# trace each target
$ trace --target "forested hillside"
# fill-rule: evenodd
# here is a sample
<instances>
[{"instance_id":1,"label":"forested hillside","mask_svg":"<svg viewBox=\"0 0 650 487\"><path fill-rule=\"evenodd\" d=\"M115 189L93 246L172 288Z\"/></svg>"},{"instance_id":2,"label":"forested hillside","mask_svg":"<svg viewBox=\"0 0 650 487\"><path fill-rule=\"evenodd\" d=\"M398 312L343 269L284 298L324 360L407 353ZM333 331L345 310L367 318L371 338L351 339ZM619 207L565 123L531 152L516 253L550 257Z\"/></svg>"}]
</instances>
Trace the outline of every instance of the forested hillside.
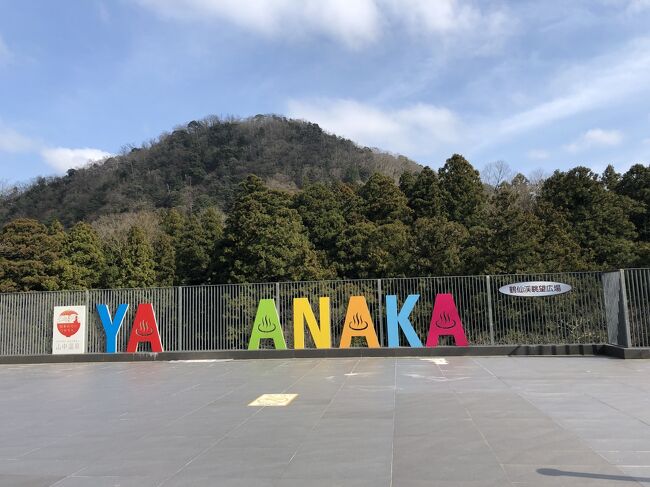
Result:
<instances>
[{"instance_id":1,"label":"forested hillside","mask_svg":"<svg viewBox=\"0 0 650 487\"><path fill-rule=\"evenodd\" d=\"M617 174L610 165L601 176L584 167L554 173L543 181L530 181L520 174L491 185L485 184L471 164L460 155L451 156L439 171L427 168L417 172L403 172L398 181L376 172L364 183L318 182L290 192L272 188L259 177L250 175L237 185L231 200L223 209L205 204L104 215L91 223L81 221L65 228L58 222L47 224L23 217L6 223L0 232L0 292L111 287L133 287L344 278L366 278L501 273L579 271L650 265L650 166L636 165L624 174Z\"/></svg>"},{"instance_id":2,"label":"forested hillside","mask_svg":"<svg viewBox=\"0 0 650 487\"><path fill-rule=\"evenodd\" d=\"M200 121L192 121L187 126L162 135L157 141L127 150L123 154L81 169L71 170L63 177L40 178L28 187L5 192L0 202L0 223L20 217L30 217L45 222L57 220L67 226L81 220L93 221L102 215L165 208L179 208L192 211L213 206L222 208L231 201L236 187L249 173L258 176L274 189L296 190L312 183L341 181L351 183L366 181L372 174L378 172L396 179L405 171L419 171L422 167L406 158L360 147L348 140L326 133L316 124L273 116L259 116L243 120L210 118Z\"/></svg>"}]
</instances>

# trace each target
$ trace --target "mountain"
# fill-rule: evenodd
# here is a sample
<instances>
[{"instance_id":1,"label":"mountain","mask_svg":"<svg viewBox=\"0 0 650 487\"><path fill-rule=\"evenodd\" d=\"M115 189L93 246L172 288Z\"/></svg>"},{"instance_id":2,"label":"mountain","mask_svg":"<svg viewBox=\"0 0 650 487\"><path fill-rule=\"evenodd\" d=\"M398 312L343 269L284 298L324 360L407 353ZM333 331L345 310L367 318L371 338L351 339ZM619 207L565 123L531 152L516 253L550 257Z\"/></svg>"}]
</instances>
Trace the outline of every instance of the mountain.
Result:
<instances>
[{"instance_id":1,"label":"mountain","mask_svg":"<svg viewBox=\"0 0 650 487\"><path fill-rule=\"evenodd\" d=\"M19 217L31 217L47 222L57 219L66 226L80 220L92 221L103 215L160 208L183 207L197 208L215 205L223 208L231 201L236 185L250 173L261 177L270 187L294 191L314 182L342 181L351 183L366 181L375 171L397 179L404 171L419 172L423 167L403 156L397 156L357 145L349 140L324 132L317 124L271 115L258 115L247 119L221 119L210 117L162 135L154 142L82 168L69 170L64 177L39 178L27 188L5 196L0 212L0 223Z\"/></svg>"}]
</instances>

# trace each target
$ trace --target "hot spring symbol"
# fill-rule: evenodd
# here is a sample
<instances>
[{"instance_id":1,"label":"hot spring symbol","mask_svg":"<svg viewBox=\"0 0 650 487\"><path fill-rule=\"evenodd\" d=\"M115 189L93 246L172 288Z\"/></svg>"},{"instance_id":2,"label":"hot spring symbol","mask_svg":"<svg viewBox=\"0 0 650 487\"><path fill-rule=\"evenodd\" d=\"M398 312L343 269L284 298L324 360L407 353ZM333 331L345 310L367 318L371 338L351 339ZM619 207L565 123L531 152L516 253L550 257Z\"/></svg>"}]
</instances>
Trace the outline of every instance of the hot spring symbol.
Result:
<instances>
[{"instance_id":1,"label":"hot spring symbol","mask_svg":"<svg viewBox=\"0 0 650 487\"><path fill-rule=\"evenodd\" d=\"M350 321L349 326L352 329L356 331L361 331L366 329L370 325L358 314L360 313L355 313L355 314Z\"/></svg>"},{"instance_id":2,"label":"hot spring symbol","mask_svg":"<svg viewBox=\"0 0 650 487\"><path fill-rule=\"evenodd\" d=\"M79 320L78 313L73 310L65 310L58 315L57 322L57 328L60 333L66 337L70 337L74 335L80 328L81 324Z\"/></svg>"},{"instance_id":3,"label":"hot spring symbol","mask_svg":"<svg viewBox=\"0 0 650 487\"><path fill-rule=\"evenodd\" d=\"M143 320L143 322L142 320L136 329L135 328L135 333L139 336L143 337L147 337L153 334L154 330L153 329L147 322L148 321Z\"/></svg>"},{"instance_id":4,"label":"hot spring symbol","mask_svg":"<svg viewBox=\"0 0 650 487\"><path fill-rule=\"evenodd\" d=\"M268 316L264 316L264 317L260 322L257 327L260 332L265 333L271 333L276 330L276 324L269 320Z\"/></svg>"},{"instance_id":5,"label":"hot spring symbol","mask_svg":"<svg viewBox=\"0 0 650 487\"><path fill-rule=\"evenodd\" d=\"M438 328L447 329L453 328L456 324L456 320L451 317L447 311L443 311L440 315L438 319L435 324Z\"/></svg>"}]
</instances>

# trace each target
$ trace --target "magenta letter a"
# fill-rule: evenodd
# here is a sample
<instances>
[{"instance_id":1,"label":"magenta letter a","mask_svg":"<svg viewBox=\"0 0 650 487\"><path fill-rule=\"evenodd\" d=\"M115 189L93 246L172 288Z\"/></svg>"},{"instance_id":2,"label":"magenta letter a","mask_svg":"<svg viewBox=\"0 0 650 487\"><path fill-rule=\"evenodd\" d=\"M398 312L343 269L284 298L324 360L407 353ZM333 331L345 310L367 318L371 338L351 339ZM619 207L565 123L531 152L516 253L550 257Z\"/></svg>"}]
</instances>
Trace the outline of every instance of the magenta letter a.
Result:
<instances>
[{"instance_id":1,"label":"magenta letter a","mask_svg":"<svg viewBox=\"0 0 650 487\"><path fill-rule=\"evenodd\" d=\"M426 343L426 347L434 347L438 345L440 336L453 336L457 346L469 346L458 311L453 298L453 294L437 294L435 301L429 331Z\"/></svg>"}]
</instances>

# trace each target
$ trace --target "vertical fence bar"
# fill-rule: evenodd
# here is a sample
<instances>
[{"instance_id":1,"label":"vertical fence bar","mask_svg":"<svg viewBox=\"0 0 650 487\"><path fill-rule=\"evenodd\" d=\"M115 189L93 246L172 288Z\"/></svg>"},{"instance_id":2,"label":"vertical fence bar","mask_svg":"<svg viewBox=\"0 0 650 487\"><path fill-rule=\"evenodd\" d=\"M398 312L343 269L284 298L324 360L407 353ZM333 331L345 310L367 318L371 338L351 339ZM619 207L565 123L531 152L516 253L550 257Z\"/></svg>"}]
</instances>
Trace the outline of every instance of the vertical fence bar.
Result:
<instances>
[{"instance_id":1,"label":"vertical fence bar","mask_svg":"<svg viewBox=\"0 0 650 487\"><path fill-rule=\"evenodd\" d=\"M177 346L178 351L183 351L182 340L182 330L183 316L182 312L183 308L182 303L182 287L178 286L176 289L177 293Z\"/></svg>"},{"instance_id":2,"label":"vertical fence bar","mask_svg":"<svg viewBox=\"0 0 650 487\"><path fill-rule=\"evenodd\" d=\"M491 281L491 276L487 275L486 278L487 300L488 314L488 320L490 339L490 344L493 345L495 344L494 327L493 313L492 304Z\"/></svg>"},{"instance_id":3,"label":"vertical fence bar","mask_svg":"<svg viewBox=\"0 0 650 487\"><path fill-rule=\"evenodd\" d=\"M375 326L379 326L379 342L381 346L386 346L384 339L383 313L382 300L382 284L381 279L377 279L377 288L378 310L378 319Z\"/></svg>"},{"instance_id":4,"label":"vertical fence bar","mask_svg":"<svg viewBox=\"0 0 650 487\"><path fill-rule=\"evenodd\" d=\"M628 304L627 299L627 291L626 286L625 273L623 269L619 269L621 286L620 288L621 294L621 298L620 302L621 310L620 318L622 322L621 324L624 328L624 333L623 338L625 342L622 346L626 347L630 347L632 343L631 338L630 325Z\"/></svg>"}]
</instances>

